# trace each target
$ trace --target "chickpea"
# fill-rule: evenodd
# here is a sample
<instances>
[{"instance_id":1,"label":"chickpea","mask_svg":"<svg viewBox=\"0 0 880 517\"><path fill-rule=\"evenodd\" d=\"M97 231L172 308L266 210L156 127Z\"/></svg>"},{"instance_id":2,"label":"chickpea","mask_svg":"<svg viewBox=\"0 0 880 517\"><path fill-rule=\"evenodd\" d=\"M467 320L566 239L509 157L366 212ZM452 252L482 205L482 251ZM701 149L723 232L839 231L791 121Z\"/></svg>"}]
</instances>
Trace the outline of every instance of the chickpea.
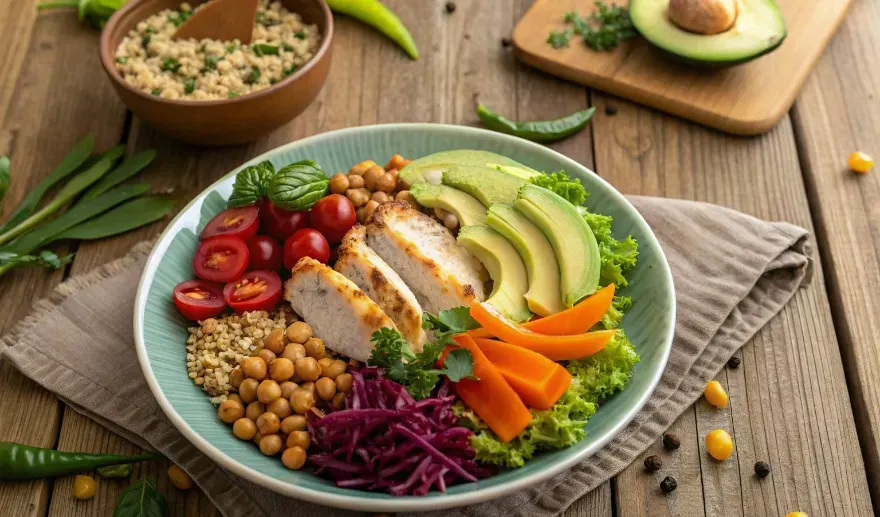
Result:
<instances>
[{"instance_id":1,"label":"chickpea","mask_svg":"<svg viewBox=\"0 0 880 517\"><path fill-rule=\"evenodd\" d=\"M252 420L247 418L242 418L233 423L233 434L238 438L245 441L253 439L257 431L256 423Z\"/></svg>"},{"instance_id":2,"label":"chickpea","mask_svg":"<svg viewBox=\"0 0 880 517\"><path fill-rule=\"evenodd\" d=\"M370 191L365 188L360 188L358 189L348 189L345 194L356 208L362 207L369 201L370 195Z\"/></svg>"},{"instance_id":3,"label":"chickpea","mask_svg":"<svg viewBox=\"0 0 880 517\"><path fill-rule=\"evenodd\" d=\"M218 412L218 416L224 423L232 424L237 420L243 417L245 413L245 409L242 403L228 399L219 405Z\"/></svg>"},{"instance_id":4,"label":"chickpea","mask_svg":"<svg viewBox=\"0 0 880 517\"><path fill-rule=\"evenodd\" d=\"M295 364L295 371L304 381L315 381L319 378L321 370L318 365L317 360L313 357L305 357L307 358L298 359Z\"/></svg>"},{"instance_id":5,"label":"chickpea","mask_svg":"<svg viewBox=\"0 0 880 517\"><path fill-rule=\"evenodd\" d=\"M380 176L381 176L386 172L382 168L377 166L373 166L366 171L363 176L365 186L368 190L372 191L376 189L376 183Z\"/></svg>"},{"instance_id":6,"label":"chickpea","mask_svg":"<svg viewBox=\"0 0 880 517\"><path fill-rule=\"evenodd\" d=\"M261 380L266 377L267 367L265 360L260 357L247 357L242 362L242 366L245 373L251 379Z\"/></svg>"},{"instance_id":7,"label":"chickpea","mask_svg":"<svg viewBox=\"0 0 880 517\"><path fill-rule=\"evenodd\" d=\"M365 211L364 207L361 207L356 209L356 219L358 223L363 224L365 223Z\"/></svg>"},{"instance_id":8,"label":"chickpea","mask_svg":"<svg viewBox=\"0 0 880 517\"><path fill-rule=\"evenodd\" d=\"M313 395L310 391L303 389L299 389L294 392L290 401L292 407L295 412L301 415L306 413L310 408L314 406L315 400Z\"/></svg>"},{"instance_id":9,"label":"chickpea","mask_svg":"<svg viewBox=\"0 0 880 517\"><path fill-rule=\"evenodd\" d=\"M268 365L274 360L276 359L276 354L267 348L263 348L257 352L256 356L263 360L264 364Z\"/></svg>"},{"instance_id":10,"label":"chickpea","mask_svg":"<svg viewBox=\"0 0 880 517\"><path fill-rule=\"evenodd\" d=\"M260 439L259 446L261 452L267 456L272 456L279 453L281 451L283 443L281 437L277 434L270 434L264 436Z\"/></svg>"},{"instance_id":11,"label":"chickpea","mask_svg":"<svg viewBox=\"0 0 880 517\"><path fill-rule=\"evenodd\" d=\"M334 397L332 401L332 406L336 409L341 409L345 406L346 394L339 391Z\"/></svg>"},{"instance_id":12,"label":"chickpea","mask_svg":"<svg viewBox=\"0 0 880 517\"><path fill-rule=\"evenodd\" d=\"M286 444L288 448L297 446L307 450L310 444L310 436L308 432L303 430L297 430L289 434Z\"/></svg>"},{"instance_id":13,"label":"chickpea","mask_svg":"<svg viewBox=\"0 0 880 517\"><path fill-rule=\"evenodd\" d=\"M351 374L347 373L343 373L336 377L337 391L344 393L349 393L353 386L353 378Z\"/></svg>"},{"instance_id":14,"label":"chickpea","mask_svg":"<svg viewBox=\"0 0 880 517\"><path fill-rule=\"evenodd\" d=\"M293 412L288 399L283 397L275 400L266 406L267 411L275 414L281 419L288 417Z\"/></svg>"},{"instance_id":15,"label":"chickpea","mask_svg":"<svg viewBox=\"0 0 880 517\"><path fill-rule=\"evenodd\" d=\"M420 209L420 206L415 197L409 190L400 190L395 196L395 200L400 201L404 201L410 204L414 209Z\"/></svg>"},{"instance_id":16,"label":"chickpea","mask_svg":"<svg viewBox=\"0 0 880 517\"><path fill-rule=\"evenodd\" d=\"M239 388L239 395L244 403L251 403L257 400L257 390L259 383L257 379L248 378L242 382Z\"/></svg>"},{"instance_id":17,"label":"chickpea","mask_svg":"<svg viewBox=\"0 0 880 517\"><path fill-rule=\"evenodd\" d=\"M300 387L297 384L291 381L286 381L281 383L280 382L281 393L281 397L288 400L294 391Z\"/></svg>"},{"instance_id":18,"label":"chickpea","mask_svg":"<svg viewBox=\"0 0 880 517\"><path fill-rule=\"evenodd\" d=\"M322 377L315 382L316 393L320 399L327 401L331 401L336 394L337 389L335 381L333 379L326 377Z\"/></svg>"},{"instance_id":19,"label":"chickpea","mask_svg":"<svg viewBox=\"0 0 880 517\"><path fill-rule=\"evenodd\" d=\"M722 429L716 429L707 434L705 439L707 449L710 455L717 460L722 461L727 459L732 453L734 446L733 440L727 432Z\"/></svg>"},{"instance_id":20,"label":"chickpea","mask_svg":"<svg viewBox=\"0 0 880 517\"><path fill-rule=\"evenodd\" d=\"M379 177L376 182L376 189L388 193L392 192L396 189L397 185L397 179L393 175L386 173Z\"/></svg>"},{"instance_id":21,"label":"chickpea","mask_svg":"<svg viewBox=\"0 0 880 517\"><path fill-rule=\"evenodd\" d=\"M304 345L305 350L307 356L315 359L319 359L323 358L326 354L326 349L322 339L313 337L308 340Z\"/></svg>"},{"instance_id":22,"label":"chickpea","mask_svg":"<svg viewBox=\"0 0 880 517\"><path fill-rule=\"evenodd\" d=\"M97 482L91 477L83 475L77 475L74 480L73 493L74 497L81 500L91 499L96 494L97 488Z\"/></svg>"},{"instance_id":23,"label":"chickpea","mask_svg":"<svg viewBox=\"0 0 880 517\"><path fill-rule=\"evenodd\" d=\"M313 336L313 331L311 327L308 323L301 321L297 321L288 326L286 333L289 340L293 343L302 344L304 343Z\"/></svg>"},{"instance_id":24,"label":"chickpea","mask_svg":"<svg viewBox=\"0 0 880 517\"><path fill-rule=\"evenodd\" d=\"M308 381L310 382L305 382L300 385L300 389L303 390L307 391L313 395L314 396L316 392L315 386L314 382Z\"/></svg>"},{"instance_id":25,"label":"chickpea","mask_svg":"<svg viewBox=\"0 0 880 517\"><path fill-rule=\"evenodd\" d=\"M272 380L279 382L283 382L289 380L294 374L294 363L290 360L284 357L273 360L269 365L269 374Z\"/></svg>"},{"instance_id":26,"label":"chickpea","mask_svg":"<svg viewBox=\"0 0 880 517\"><path fill-rule=\"evenodd\" d=\"M346 174L340 173L335 173L331 178L329 182L329 188L332 194L341 194L345 192L349 187L349 178Z\"/></svg>"},{"instance_id":27,"label":"chickpea","mask_svg":"<svg viewBox=\"0 0 880 517\"><path fill-rule=\"evenodd\" d=\"M727 407L728 403L728 396L721 384L717 380L708 381L704 391L704 396L707 402L712 405L719 408Z\"/></svg>"},{"instance_id":28,"label":"chickpea","mask_svg":"<svg viewBox=\"0 0 880 517\"><path fill-rule=\"evenodd\" d=\"M307 421L305 416L296 414L283 419L281 423L281 431L289 435L295 431L303 431L307 429Z\"/></svg>"},{"instance_id":29,"label":"chickpea","mask_svg":"<svg viewBox=\"0 0 880 517\"><path fill-rule=\"evenodd\" d=\"M283 465L288 469L295 470L302 468L306 461L306 453L304 449L300 447L292 447L285 450L281 459Z\"/></svg>"},{"instance_id":30,"label":"chickpea","mask_svg":"<svg viewBox=\"0 0 880 517\"><path fill-rule=\"evenodd\" d=\"M281 328L274 328L263 340L263 346L275 354L281 354L284 349L284 342L283 340L285 331Z\"/></svg>"},{"instance_id":31,"label":"chickpea","mask_svg":"<svg viewBox=\"0 0 880 517\"><path fill-rule=\"evenodd\" d=\"M258 400L264 404L267 404L277 399L281 396L281 389L277 382L273 380L267 379L260 383L257 389L257 394Z\"/></svg>"},{"instance_id":32,"label":"chickpea","mask_svg":"<svg viewBox=\"0 0 880 517\"><path fill-rule=\"evenodd\" d=\"M333 358L329 357L324 357L318 360L318 364L322 371L322 375L325 368L331 364L334 360Z\"/></svg>"},{"instance_id":33,"label":"chickpea","mask_svg":"<svg viewBox=\"0 0 880 517\"><path fill-rule=\"evenodd\" d=\"M365 187L365 182L363 176L354 175L349 178L349 184L348 189L360 189Z\"/></svg>"},{"instance_id":34,"label":"chickpea","mask_svg":"<svg viewBox=\"0 0 880 517\"><path fill-rule=\"evenodd\" d=\"M233 400L238 402L244 405L244 403L240 396L237 394L233 393L228 395L227 396L227 400Z\"/></svg>"},{"instance_id":35,"label":"chickpea","mask_svg":"<svg viewBox=\"0 0 880 517\"><path fill-rule=\"evenodd\" d=\"M179 466L172 464L168 469L167 473L170 481L177 488L181 490L189 490L193 485L193 481L186 472L182 470Z\"/></svg>"},{"instance_id":36,"label":"chickpea","mask_svg":"<svg viewBox=\"0 0 880 517\"><path fill-rule=\"evenodd\" d=\"M385 170L393 169L397 169L402 168L403 165L400 165L405 161L404 157L399 154L394 154L389 160L385 166Z\"/></svg>"},{"instance_id":37,"label":"chickpea","mask_svg":"<svg viewBox=\"0 0 880 517\"><path fill-rule=\"evenodd\" d=\"M459 222L457 218L453 213L447 213L443 218L443 223L446 228L450 230L454 230L459 227Z\"/></svg>"},{"instance_id":38,"label":"chickpea","mask_svg":"<svg viewBox=\"0 0 880 517\"><path fill-rule=\"evenodd\" d=\"M385 203L391 200L391 197L387 193L380 191L376 191L371 196L371 201L375 201L376 203L381 204Z\"/></svg>"},{"instance_id":39,"label":"chickpea","mask_svg":"<svg viewBox=\"0 0 880 517\"><path fill-rule=\"evenodd\" d=\"M245 411L245 417L255 422L261 415L265 413L265 405L260 402L251 402L247 407Z\"/></svg>"},{"instance_id":40,"label":"chickpea","mask_svg":"<svg viewBox=\"0 0 880 517\"><path fill-rule=\"evenodd\" d=\"M377 164L372 160L365 160L356 165L349 170L349 174L363 175L365 171L371 167Z\"/></svg>"},{"instance_id":41,"label":"chickpea","mask_svg":"<svg viewBox=\"0 0 880 517\"><path fill-rule=\"evenodd\" d=\"M276 433L280 428L280 419L275 413L265 412L259 416L256 422L257 428L261 435L265 436Z\"/></svg>"},{"instance_id":42,"label":"chickpea","mask_svg":"<svg viewBox=\"0 0 880 517\"><path fill-rule=\"evenodd\" d=\"M434 207L436 208L433 208L433 213L435 217L441 220L448 214L450 213L450 212L444 209L438 207Z\"/></svg>"},{"instance_id":43,"label":"chickpea","mask_svg":"<svg viewBox=\"0 0 880 517\"><path fill-rule=\"evenodd\" d=\"M241 367L235 367L230 374L229 380L230 384L233 388L238 389L245 378L245 375Z\"/></svg>"},{"instance_id":44,"label":"chickpea","mask_svg":"<svg viewBox=\"0 0 880 517\"><path fill-rule=\"evenodd\" d=\"M391 175L397 182L399 176L399 172L397 168L393 168L389 169L386 169L386 174L387 174Z\"/></svg>"},{"instance_id":45,"label":"chickpea","mask_svg":"<svg viewBox=\"0 0 880 517\"><path fill-rule=\"evenodd\" d=\"M322 365L322 375L331 379L336 380L341 374L345 373L347 367L345 362L341 360L337 359L329 363L326 367Z\"/></svg>"},{"instance_id":46,"label":"chickpea","mask_svg":"<svg viewBox=\"0 0 880 517\"><path fill-rule=\"evenodd\" d=\"M364 215L365 221L369 221L374 213L377 207L378 209L379 203L370 199L364 207Z\"/></svg>"},{"instance_id":47,"label":"chickpea","mask_svg":"<svg viewBox=\"0 0 880 517\"><path fill-rule=\"evenodd\" d=\"M258 447L262 438L262 434L257 430L252 440Z\"/></svg>"},{"instance_id":48,"label":"chickpea","mask_svg":"<svg viewBox=\"0 0 880 517\"><path fill-rule=\"evenodd\" d=\"M294 362L298 359L306 356L305 349L302 344L296 343L290 343L285 347L284 351L280 356Z\"/></svg>"}]
</instances>

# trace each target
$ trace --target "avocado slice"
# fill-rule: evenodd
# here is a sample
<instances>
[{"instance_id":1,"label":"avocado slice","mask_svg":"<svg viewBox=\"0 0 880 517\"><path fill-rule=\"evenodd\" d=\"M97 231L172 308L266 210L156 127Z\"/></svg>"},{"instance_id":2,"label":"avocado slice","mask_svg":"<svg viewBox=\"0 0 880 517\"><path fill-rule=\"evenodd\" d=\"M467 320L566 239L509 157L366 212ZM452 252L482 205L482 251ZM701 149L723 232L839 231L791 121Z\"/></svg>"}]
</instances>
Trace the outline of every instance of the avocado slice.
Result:
<instances>
[{"instance_id":1,"label":"avocado slice","mask_svg":"<svg viewBox=\"0 0 880 517\"><path fill-rule=\"evenodd\" d=\"M481 261L486 268L493 282L493 290L485 301L506 315L515 322L526 322L531 316L524 295L528 289L528 275L524 264L513 245L499 233L485 225L472 225L461 228L456 241Z\"/></svg>"},{"instance_id":2,"label":"avocado slice","mask_svg":"<svg viewBox=\"0 0 880 517\"><path fill-rule=\"evenodd\" d=\"M440 176L444 170L457 166L467 165L494 168L498 166L510 167L516 170L517 175L527 174L534 175L541 173L503 155L481 150L460 149L434 153L415 160L399 171L398 177L411 186L420 181L426 181L430 183L440 183Z\"/></svg>"},{"instance_id":3,"label":"avocado slice","mask_svg":"<svg viewBox=\"0 0 880 517\"><path fill-rule=\"evenodd\" d=\"M494 163L488 163L487 165L491 168L522 179L527 180L535 176L541 175L541 173L533 169L516 166L498 164Z\"/></svg>"},{"instance_id":4,"label":"avocado slice","mask_svg":"<svg viewBox=\"0 0 880 517\"><path fill-rule=\"evenodd\" d=\"M440 208L453 213L458 219L462 227L477 224L486 224L486 207L478 200L472 196L460 190L444 185L437 185L425 182L418 182L409 189L420 205L430 208Z\"/></svg>"},{"instance_id":5,"label":"avocado slice","mask_svg":"<svg viewBox=\"0 0 880 517\"><path fill-rule=\"evenodd\" d=\"M521 190L514 204L515 208L526 216L534 225L538 227L553 247L560 271L560 286L563 304L567 307L571 307L597 289L600 273L600 261L598 245L595 237L585 219L580 216L575 206L551 191L531 184L526 184Z\"/></svg>"},{"instance_id":6,"label":"avocado slice","mask_svg":"<svg viewBox=\"0 0 880 517\"><path fill-rule=\"evenodd\" d=\"M520 188L526 184L525 180L485 166L458 166L444 171L442 175L442 183L463 191L478 199L483 204L490 207L496 203L513 203L516 199Z\"/></svg>"},{"instance_id":7,"label":"avocado slice","mask_svg":"<svg viewBox=\"0 0 880 517\"><path fill-rule=\"evenodd\" d=\"M715 34L702 34L682 29L671 20L668 13L670 0L629 0L630 17L635 28L645 39L678 60L693 64L712 66L723 66L741 63L757 58L777 48L787 36L785 20L774 0L738 0L738 12L732 26L725 31Z\"/></svg>"},{"instance_id":8,"label":"avocado slice","mask_svg":"<svg viewBox=\"0 0 880 517\"><path fill-rule=\"evenodd\" d=\"M488 212L488 225L502 235L515 247L526 267L530 289L524 295L531 312L545 317L565 310L560 289L560 270L552 247L539 228L532 224L527 217L515 209L512 205L499 203L492 206Z\"/></svg>"}]
</instances>

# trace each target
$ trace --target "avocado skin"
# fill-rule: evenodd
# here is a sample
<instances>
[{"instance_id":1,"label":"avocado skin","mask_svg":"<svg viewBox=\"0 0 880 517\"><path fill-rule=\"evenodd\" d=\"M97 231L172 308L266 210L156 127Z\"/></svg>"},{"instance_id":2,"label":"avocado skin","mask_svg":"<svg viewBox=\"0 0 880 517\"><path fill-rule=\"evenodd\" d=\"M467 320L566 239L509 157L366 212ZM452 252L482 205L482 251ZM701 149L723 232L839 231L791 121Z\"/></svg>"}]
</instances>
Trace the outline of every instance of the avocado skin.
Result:
<instances>
[{"instance_id":1,"label":"avocado skin","mask_svg":"<svg viewBox=\"0 0 880 517\"><path fill-rule=\"evenodd\" d=\"M666 49L653 41L647 36L639 32L642 37L649 42L654 49L666 59L697 68L709 70L718 70L746 63L763 56L777 49L787 37L787 33L773 46L755 55L736 60L720 61L698 60L680 55Z\"/></svg>"}]
</instances>

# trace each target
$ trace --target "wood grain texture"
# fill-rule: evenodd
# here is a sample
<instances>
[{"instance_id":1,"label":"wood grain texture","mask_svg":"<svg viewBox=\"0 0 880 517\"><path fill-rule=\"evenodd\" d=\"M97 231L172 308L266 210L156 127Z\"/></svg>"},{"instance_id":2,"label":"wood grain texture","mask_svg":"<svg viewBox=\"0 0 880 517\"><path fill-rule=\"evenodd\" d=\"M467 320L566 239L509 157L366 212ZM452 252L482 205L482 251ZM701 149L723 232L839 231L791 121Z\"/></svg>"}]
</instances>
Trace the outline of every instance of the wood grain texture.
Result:
<instances>
[{"instance_id":1,"label":"wood grain texture","mask_svg":"<svg viewBox=\"0 0 880 517\"><path fill-rule=\"evenodd\" d=\"M0 3L0 21L5 29L0 33L0 70L4 71L0 80L0 125L2 125L5 113L8 111L11 99L23 64L26 56L34 25L37 19L36 0L20 0ZM0 142L0 151L2 151L2 142Z\"/></svg>"},{"instance_id":2,"label":"wood grain texture","mask_svg":"<svg viewBox=\"0 0 880 517\"><path fill-rule=\"evenodd\" d=\"M568 48L554 49L547 42L549 31L564 29L563 14L569 10L586 14L592 3L579 0L538 0L518 25L513 37L520 58L531 65L556 75L606 91L681 117L737 134L759 134L770 130L789 109L801 85L842 19L851 0L778 0L788 27L788 35L781 47L768 55L743 65L717 70L700 70L667 60L647 42L638 38L625 42L613 52L594 52L575 37ZM625 0L614 0L619 4L626 4Z\"/></svg>"},{"instance_id":3,"label":"wood grain texture","mask_svg":"<svg viewBox=\"0 0 880 517\"><path fill-rule=\"evenodd\" d=\"M810 77L794 107L792 116L796 130L804 175L816 225L820 251L825 268L835 325L843 354L859 436L868 471L872 495L876 506L880 501L880 384L877 380L877 372L880 367L880 349L877 345L880 326L880 225L880 179L877 167L866 175L857 175L848 170L847 159L851 152L862 149L880 159L880 77L880 49L877 45L876 27L880 20L880 4L867 0L855 0L851 11L838 34Z\"/></svg>"},{"instance_id":4,"label":"wood grain texture","mask_svg":"<svg viewBox=\"0 0 880 517\"><path fill-rule=\"evenodd\" d=\"M798 292L792 302L741 351L743 363L739 370L721 372L719 378L730 392L730 407L720 411L700 402L676 422L683 448L663 457L684 456L681 466L672 464L660 474L683 478L674 497L662 497L656 491L657 481L644 473L641 463L634 463L617 478L617 507L620 517L647 515L724 516L779 516L795 510L823 516L872 515L861 456L854 444L857 440L840 357L819 262L813 283ZM623 192L701 200L729 206L768 220L785 220L808 228L812 226L790 122L787 118L765 138L735 139L598 94L592 96L600 114L594 121L596 164L599 173ZM719 464L705 453L704 434L717 426L728 430L738 445L731 459ZM774 469L772 477L757 483L751 469L757 459L769 460ZM691 455L696 448L702 491L690 486L695 480ZM604 114L604 106L611 101L620 109L615 117Z\"/></svg>"}]
</instances>

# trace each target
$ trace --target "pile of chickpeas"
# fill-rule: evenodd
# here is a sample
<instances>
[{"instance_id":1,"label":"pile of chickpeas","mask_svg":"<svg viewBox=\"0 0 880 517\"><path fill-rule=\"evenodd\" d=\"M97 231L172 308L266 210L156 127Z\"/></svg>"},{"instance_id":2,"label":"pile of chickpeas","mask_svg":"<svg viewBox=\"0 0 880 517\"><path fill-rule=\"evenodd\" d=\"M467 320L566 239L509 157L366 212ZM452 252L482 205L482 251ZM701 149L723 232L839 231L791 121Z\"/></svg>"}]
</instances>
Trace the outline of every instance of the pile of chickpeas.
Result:
<instances>
[{"instance_id":1,"label":"pile of chickpeas","mask_svg":"<svg viewBox=\"0 0 880 517\"><path fill-rule=\"evenodd\" d=\"M241 440L254 440L264 455L271 456L281 453L281 460L285 467L294 470L302 468L306 461L310 440L306 416L309 411L320 412L315 406L317 400L325 401L337 409L344 407L346 394L352 390L353 376L346 372L348 365L345 361L329 356L321 339L313 336L312 328L306 322L295 322L286 329L276 328L264 338L255 355L244 359L230 374L230 383L238 394L231 394L219 405L218 416L224 422L232 425L234 435Z\"/></svg>"},{"instance_id":2,"label":"pile of chickpeas","mask_svg":"<svg viewBox=\"0 0 880 517\"><path fill-rule=\"evenodd\" d=\"M384 168L378 165L372 160L366 160L355 165L347 173L338 173L332 176L329 183L330 191L335 194L343 194L352 202L356 209L357 221L362 224L369 219L375 210L380 204L394 200L402 200L406 201L418 209L418 204L403 182L398 180L398 171L411 162L396 153L387 163Z\"/></svg>"}]
</instances>

